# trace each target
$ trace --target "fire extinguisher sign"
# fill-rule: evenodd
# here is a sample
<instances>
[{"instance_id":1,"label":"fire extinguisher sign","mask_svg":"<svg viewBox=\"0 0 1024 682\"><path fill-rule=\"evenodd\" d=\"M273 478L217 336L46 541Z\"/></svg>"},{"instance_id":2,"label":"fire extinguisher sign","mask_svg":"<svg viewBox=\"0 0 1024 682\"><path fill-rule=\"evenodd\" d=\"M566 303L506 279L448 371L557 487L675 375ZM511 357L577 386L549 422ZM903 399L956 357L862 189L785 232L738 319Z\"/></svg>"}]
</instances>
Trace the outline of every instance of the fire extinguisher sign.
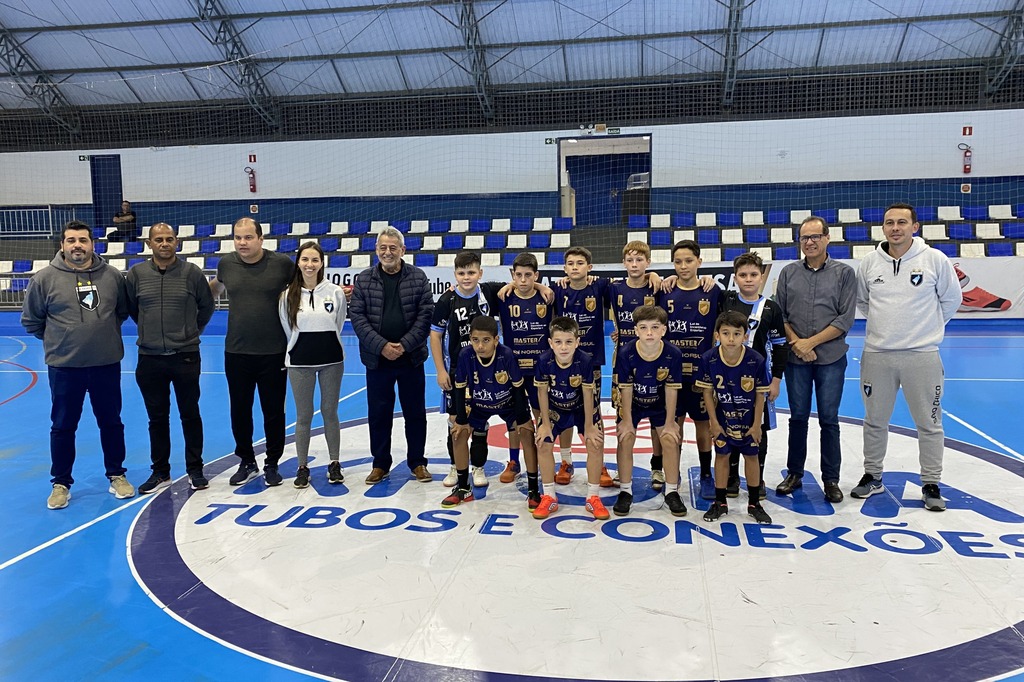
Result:
<instances>
[{"instance_id":1,"label":"fire extinguisher sign","mask_svg":"<svg viewBox=\"0 0 1024 682\"><path fill-rule=\"evenodd\" d=\"M962 136L973 136L973 126L962 126ZM254 157L251 157L251 160L254 161Z\"/></svg>"},{"instance_id":2,"label":"fire extinguisher sign","mask_svg":"<svg viewBox=\"0 0 1024 682\"><path fill-rule=\"evenodd\" d=\"M257 160L256 154L249 154L248 157L248 163L255 163Z\"/></svg>"}]
</instances>

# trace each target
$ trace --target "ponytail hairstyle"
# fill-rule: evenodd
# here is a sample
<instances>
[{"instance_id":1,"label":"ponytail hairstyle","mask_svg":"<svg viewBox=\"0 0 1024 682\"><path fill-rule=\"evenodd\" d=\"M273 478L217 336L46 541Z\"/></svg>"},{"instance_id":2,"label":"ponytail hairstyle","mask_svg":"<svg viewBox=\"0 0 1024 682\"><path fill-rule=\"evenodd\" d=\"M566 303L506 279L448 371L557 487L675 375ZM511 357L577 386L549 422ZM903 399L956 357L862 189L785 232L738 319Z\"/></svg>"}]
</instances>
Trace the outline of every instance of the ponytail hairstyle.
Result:
<instances>
[{"instance_id":1,"label":"ponytail hairstyle","mask_svg":"<svg viewBox=\"0 0 1024 682\"><path fill-rule=\"evenodd\" d=\"M316 251L321 258L322 266L317 274L317 285L323 280L326 265L324 253L319 244L313 241L307 241L300 245L296 253L293 275L287 289L286 299L289 323L293 330L297 325L297 315L300 305L301 294L304 281L303 274L299 262L303 251L311 249Z\"/></svg>"}]
</instances>

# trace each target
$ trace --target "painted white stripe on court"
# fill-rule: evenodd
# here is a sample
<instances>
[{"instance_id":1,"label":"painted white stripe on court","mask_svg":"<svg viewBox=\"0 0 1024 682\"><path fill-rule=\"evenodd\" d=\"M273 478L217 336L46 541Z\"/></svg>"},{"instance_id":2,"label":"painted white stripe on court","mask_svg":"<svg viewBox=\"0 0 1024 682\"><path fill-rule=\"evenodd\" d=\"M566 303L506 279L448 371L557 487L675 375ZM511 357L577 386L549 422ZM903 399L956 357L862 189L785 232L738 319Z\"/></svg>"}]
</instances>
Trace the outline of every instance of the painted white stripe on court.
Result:
<instances>
[{"instance_id":1,"label":"painted white stripe on court","mask_svg":"<svg viewBox=\"0 0 1024 682\"><path fill-rule=\"evenodd\" d=\"M1021 454L965 421L945 410L942 413L974 433L995 445L1017 459L1024 460L1024 455Z\"/></svg>"},{"instance_id":2,"label":"painted white stripe on court","mask_svg":"<svg viewBox=\"0 0 1024 682\"><path fill-rule=\"evenodd\" d=\"M4 360L8 362L12 361L19 356L24 353L27 349L27 344L15 337L6 336L8 337L3 337L4 339L11 340L19 344L21 347L19 351L13 355Z\"/></svg>"}]
</instances>

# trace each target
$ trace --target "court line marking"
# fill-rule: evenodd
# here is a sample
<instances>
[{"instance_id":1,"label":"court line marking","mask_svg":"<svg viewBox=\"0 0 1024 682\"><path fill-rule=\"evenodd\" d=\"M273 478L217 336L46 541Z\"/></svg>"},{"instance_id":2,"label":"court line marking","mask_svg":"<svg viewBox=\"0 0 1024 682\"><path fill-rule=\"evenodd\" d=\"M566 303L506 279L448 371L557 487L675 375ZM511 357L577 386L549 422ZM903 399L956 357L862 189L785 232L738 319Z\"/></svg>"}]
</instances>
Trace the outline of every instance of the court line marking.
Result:
<instances>
[{"instance_id":1,"label":"court line marking","mask_svg":"<svg viewBox=\"0 0 1024 682\"><path fill-rule=\"evenodd\" d=\"M979 436L1000 448L1018 460L1024 460L1024 455L1016 451L960 418L944 409L942 413Z\"/></svg>"},{"instance_id":2,"label":"court line marking","mask_svg":"<svg viewBox=\"0 0 1024 682\"><path fill-rule=\"evenodd\" d=\"M11 356L5 359L9 362L13 360L22 354L26 351L28 347L26 343L16 337L6 336L5 335L4 339L12 340L19 344L20 344L21 348L18 352Z\"/></svg>"}]
</instances>

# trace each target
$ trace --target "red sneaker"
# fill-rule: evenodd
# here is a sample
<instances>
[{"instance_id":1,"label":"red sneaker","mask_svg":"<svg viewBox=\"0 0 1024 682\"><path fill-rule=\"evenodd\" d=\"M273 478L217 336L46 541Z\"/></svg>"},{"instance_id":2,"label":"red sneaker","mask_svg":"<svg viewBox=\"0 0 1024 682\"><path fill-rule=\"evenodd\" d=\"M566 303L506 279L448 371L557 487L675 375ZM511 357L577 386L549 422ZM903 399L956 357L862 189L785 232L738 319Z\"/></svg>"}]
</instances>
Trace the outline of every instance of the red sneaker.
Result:
<instances>
[{"instance_id":1,"label":"red sneaker","mask_svg":"<svg viewBox=\"0 0 1024 682\"><path fill-rule=\"evenodd\" d=\"M612 477L609 473L606 467L602 466L601 472L599 481L600 487L604 488L613 487L615 483Z\"/></svg>"},{"instance_id":2,"label":"red sneaker","mask_svg":"<svg viewBox=\"0 0 1024 682\"><path fill-rule=\"evenodd\" d=\"M527 501L529 510L535 510L540 505L542 497L539 493L535 492L528 492Z\"/></svg>"},{"instance_id":3,"label":"red sneaker","mask_svg":"<svg viewBox=\"0 0 1024 682\"><path fill-rule=\"evenodd\" d=\"M505 470L500 475L498 480L502 483L512 483L521 471L520 464L511 460L507 462Z\"/></svg>"},{"instance_id":4,"label":"red sneaker","mask_svg":"<svg viewBox=\"0 0 1024 682\"><path fill-rule=\"evenodd\" d=\"M561 485L566 485L571 482L574 471L573 465L563 460L560 464L559 470L555 473L555 483Z\"/></svg>"},{"instance_id":5,"label":"red sneaker","mask_svg":"<svg viewBox=\"0 0 1024 682\"><path fill-rule=\"evenodd\" d=\"M980 287L975 287L969 290L965 288L970 283L970 278L959 268L958 264L954 264L954 269L958 277L962 290L963 301L957 312L999 312L1007 310L1012 306L1011 301L995 295Z\"/></svg>"},{"instance_id":6,"label":"red sneaker","mask_svg":"<svg viewBox=\"0 0 1024 682\"><path fill-rule=\"evenodd\" d=\"M608 511L598 496L594 495L587 498L585 506L586 510L592 514L596 520L607 520L610 516Z\"/></svg>"},{"instance_id":7,"label":"red sneaker","mask_svg":"<svg viewBox=\"0 0 1024 682\"><path fill-rule=\"evenodd\" d=\"M558 502L554 497L547 495L543 495L538 506L532 513L534 518L539 519L547 518L550 514L558 509Z\"/></svg>"},{"instance_id":8,"label":"red sneaker","mask_svg":"<svg viewBox=\"0 0 1024 682\"><path fill-rule=\"evenodd\" d=\"M441 503L442 508L448 509L453 508L464 502L470 502L475 500L471 489L466 489L454 488L452 493L443 499Z\"/></svg>"}]
</instances>

